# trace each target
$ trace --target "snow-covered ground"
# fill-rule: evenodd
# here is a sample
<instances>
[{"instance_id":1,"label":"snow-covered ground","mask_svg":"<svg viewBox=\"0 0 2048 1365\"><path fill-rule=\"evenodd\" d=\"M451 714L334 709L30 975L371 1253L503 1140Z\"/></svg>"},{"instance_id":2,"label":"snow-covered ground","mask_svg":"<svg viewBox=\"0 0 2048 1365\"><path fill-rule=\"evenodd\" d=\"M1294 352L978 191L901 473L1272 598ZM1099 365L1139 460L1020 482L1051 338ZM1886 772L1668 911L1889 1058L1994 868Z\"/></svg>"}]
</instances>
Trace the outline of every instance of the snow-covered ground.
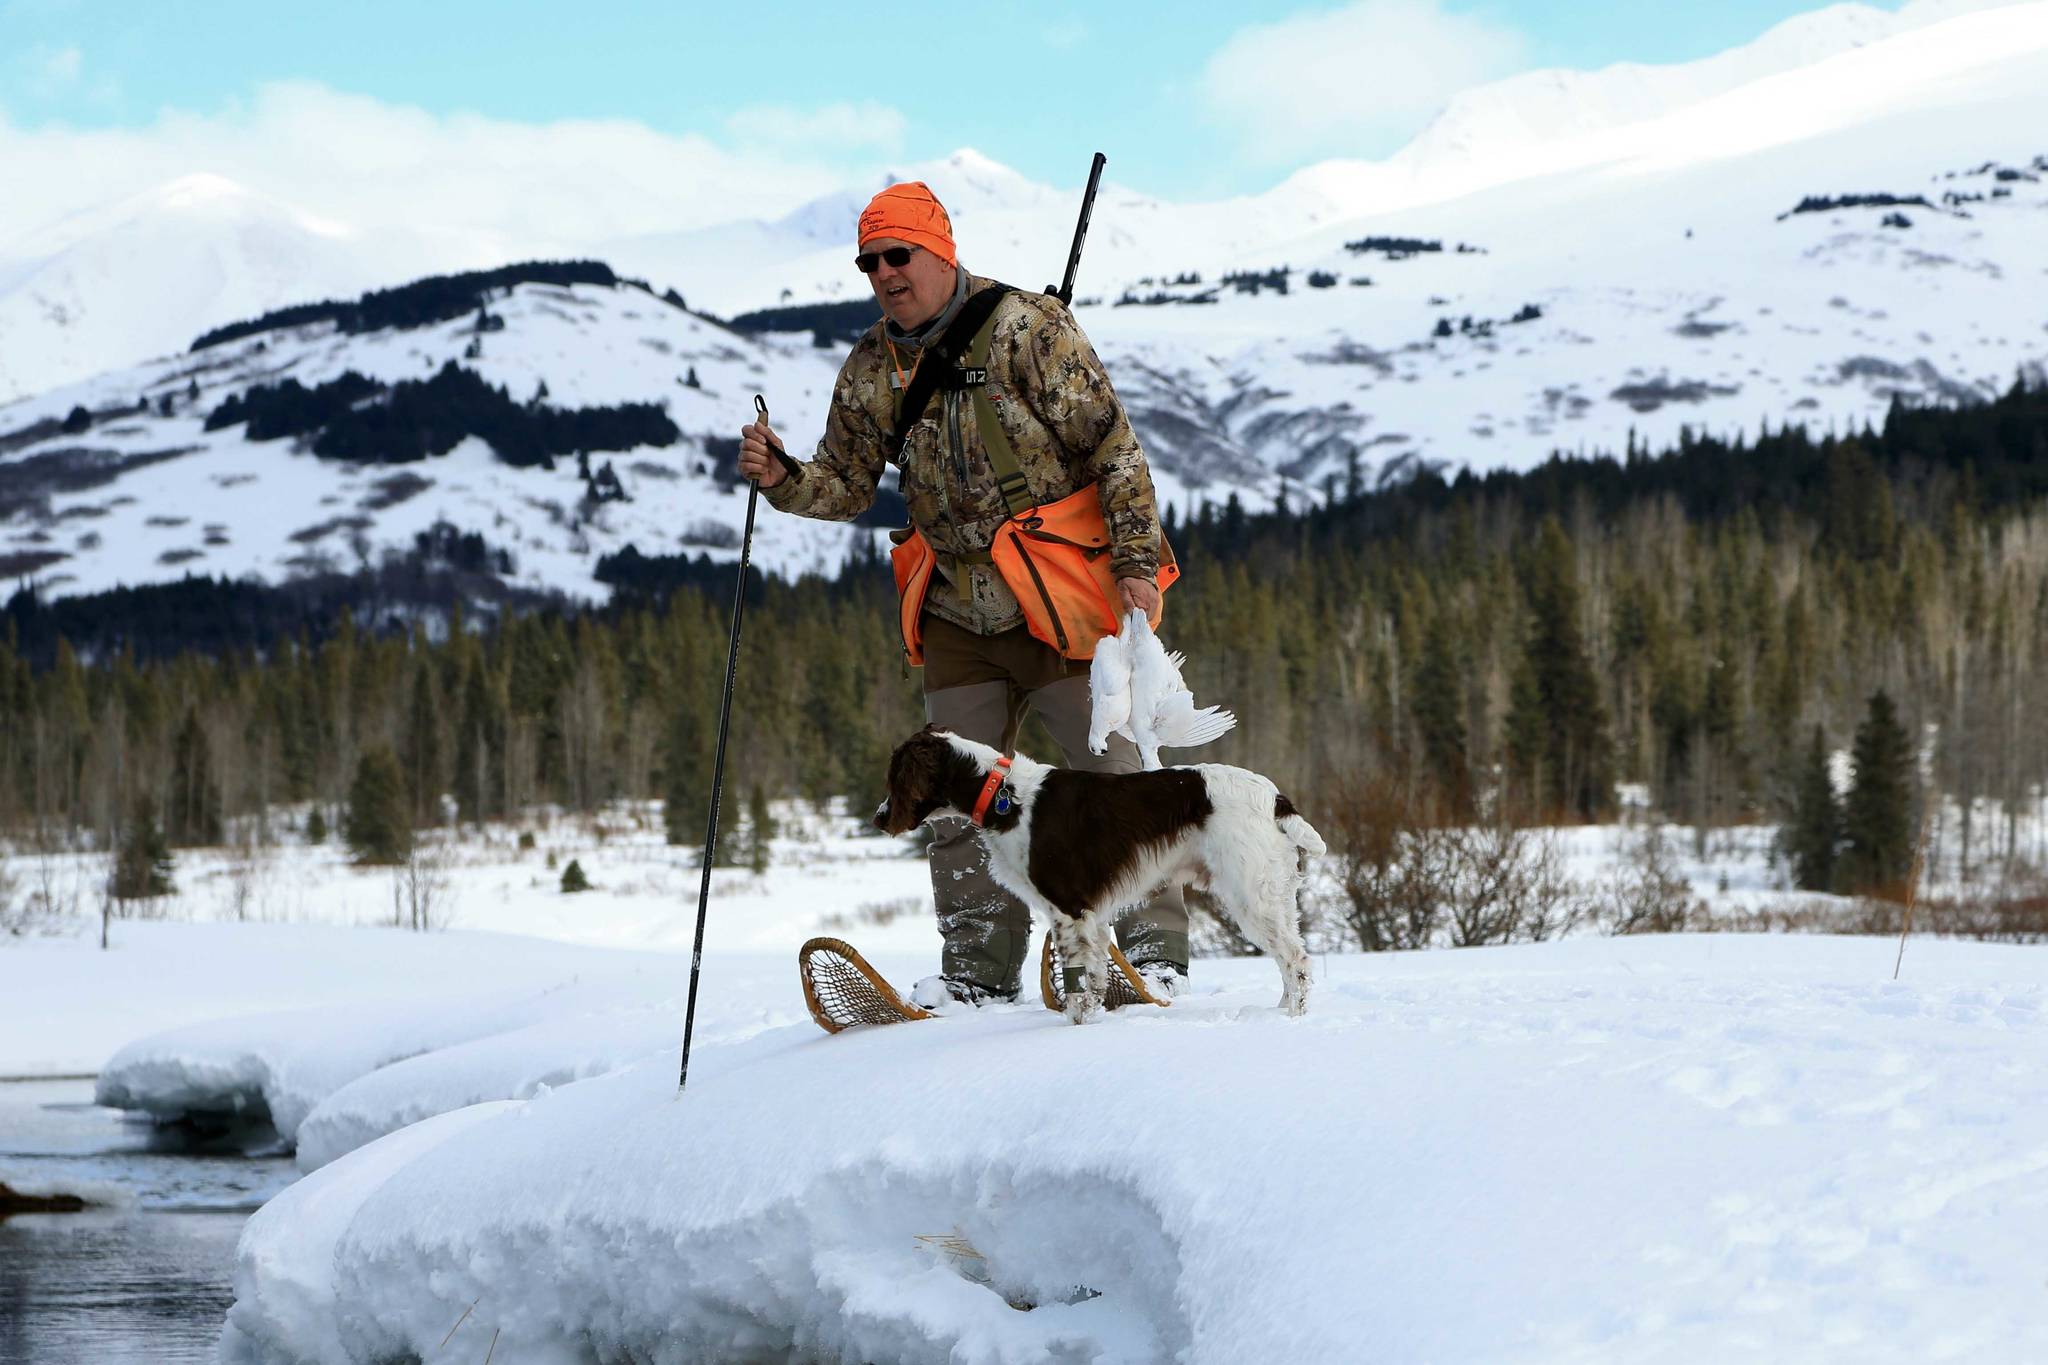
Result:
<instances>
[{"instance_id":1,"label":"snow-covered ground","mask_svg":"<svg viewBox=\"0 0 2048 1365\"><path fill-rule=\"evenodd\" d=\"M0 865L18 904L46 896L65 916L17 939L0 938L0 1022L49 1019L51 1027L0 1028L0 1076L96 1074L123 1043L172 1027L264 1012L343 1005L359 1012L489 997L516 1011L520 1000L577 980L619 990L624 1003L654 1002L685 991L701 876L693 850L663 843L659 808L627 806L590 820L540 814L521 828L502 826L449 841L426 835L412 886L401 871L353 867L338 842L311 846L296 838L257 853L186 849L175 858L175 896L146 904L147 919L114 919L102 953L94 889L107 873L106 854L11 854ZM884 960L934 957L928 875L906 842L867 836L841 805L826 815L792 802L781 808L770 874L715 868L708 951L737 966L708 984L699 1017L717 1029L756 1027L807 1017L792 985L795 948L810 933L854 934ZM391 927L417 899L437 932L413 933ZM595 888L575 895L560 891L561 871L573 857Z\"/></svg>"},{"instance_id":2,"label":"snow-covered ground","mask_svg":"<svg viewBox=\"0 0 2048 1365\"><path fill-rule=\"evenodd\" d=\"M1722 934L1603 938L1452 952L1321 955L1309 1015L1285 1020L1269 963L1203 959L1186 999L1075 1029L1033 1003L827 1038L804 1015L793 948L815 931L852 937L899 983L931 969L936 947L922 862L846 818L787 808L769 873L716 872L689 1090L674 1086L698 874L644 809L536 823L532 850L503 828L440 855L442 933L391 929L392 874L349 869L330 847L279 849L260 873L223 854L180 855L178 919L114 922L108 952L83 921L0 947L0 1075L99 1072L102 1098L159 1113L264 1108L310 1173L259 1213L244 1238L225 1360L331 1362L482 1357L504 1360L1393 1360L2027 1359L2048 1348L2039 1228L2048 1209L2048 998L2040 949L1913 940L1894 983L1895 940ZM1670 830L1675 867L1717 912L1753 909L1783 897L1765 829L1715 835L1702 861ZM1641 834L1589 828L1559 834L1558 860L1581 883L1618 873ZM550 857L579 859L599 890L564 897Z\"/></svg>"},{"instance_id":3,"label":"snow-covered ground","mask_svg":"<svg viewBox=\"0 0 2048 1365\"><path fill-rule=\"evenodd\" d=\"M457 1323L467 1353L496 1340L496 1360L1305 1361L1394 1360L2029 1359L2048 1351L2048 1321L2038 1312L2048 1191L2044 994L2036 951L1939 943L1915 945L1903 981L1891 982L1892 944L1874 940L1708 936L1325 960L1316 1004L1299 1022L1280 1017L1266 963L1203 964L1203 990L1173 1005L1076 1029L1034 1005L830 1038L804 1022L703 1045L678 1096L672 1044L617 1028L641 1058L602 1078L448 1112L334 1161L270 1203L244 1234L226 1361L432 1359ZM406 1064L415 1096L478 1097L436 1051ZM526 1034L500 1055L544 1054L555 1033Z\"/></svg>"}]
</instances>

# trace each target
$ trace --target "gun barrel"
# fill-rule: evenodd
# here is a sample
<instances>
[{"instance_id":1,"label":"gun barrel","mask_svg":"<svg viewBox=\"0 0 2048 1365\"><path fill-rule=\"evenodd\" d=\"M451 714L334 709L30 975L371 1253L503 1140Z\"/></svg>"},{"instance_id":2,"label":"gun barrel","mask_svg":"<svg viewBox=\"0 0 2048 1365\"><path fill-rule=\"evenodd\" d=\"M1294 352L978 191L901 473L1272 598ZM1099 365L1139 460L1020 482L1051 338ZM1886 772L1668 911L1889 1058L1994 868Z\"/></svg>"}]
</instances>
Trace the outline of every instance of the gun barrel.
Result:
<instances>
[{"instance_id":1,"label":"gun barrel","mask_svg":"<svg viewBox=\"0 0 2048 1365\"><path fill-rule=\"evenodd\" d=\"M1093 157L1089 176L1075 231L1063 281L1056 293L1064 305L1071 307L1078 269L1106 157L1102 152L1096 152Z\"/></svg>"}]
</instances>

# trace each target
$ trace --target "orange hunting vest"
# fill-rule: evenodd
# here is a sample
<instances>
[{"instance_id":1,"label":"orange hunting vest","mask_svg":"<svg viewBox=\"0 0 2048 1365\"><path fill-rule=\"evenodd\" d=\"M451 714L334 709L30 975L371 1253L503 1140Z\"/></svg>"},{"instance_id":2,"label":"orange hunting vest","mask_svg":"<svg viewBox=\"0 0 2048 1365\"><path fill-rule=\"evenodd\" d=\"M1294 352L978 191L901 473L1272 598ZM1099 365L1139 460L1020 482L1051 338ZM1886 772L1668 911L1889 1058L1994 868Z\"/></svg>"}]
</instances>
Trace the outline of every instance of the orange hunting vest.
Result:
<instances>
[{"instance_id":1,"label":"orange hunting vest","mask_svg":"<svg viewBox=\"0 0 2048 1365\"><path fill-rule=\"evenodd\" d=\"M1112 550L1095 483L1055 502L1017 510L999 527L988 558L1017 598L1031 634L1069 659L1090 660L1101 637L1118 634L1121 612L1111 568ZM923 664L921 617L937 556L923 534L913 528L891 551L905 649L912 666ZM1160 563L1156 580L1163 600L1149 619L1156 628L1162 616L1164 592L1181 574L1162 535Z\"/></svg>"},{"instance_id":2,"label":"orange hunting vest","mask_svg":"<svg viewBox=\"0 0 2048 1365\"><path fill-rule=\"evenodd\" d=\"M980 383L968 382L977 426L1010 513L994 538L987 557L1018 600L1031 634L1069 659L1086 660L1093 657L1097 640L1118 633L1121 613L1111 568L1112 548L1095 483L1050 504L1031 504L1028 486L994 408ZM923 534L912 527L892 548L891 558L899 599L901 632L910 664L923 664L921 617L937 556ZM967 374L984 376L995 316L992 307L970 341L962 366ZM1163 592L1180 577L1177 563L1162 534L1156 584L1162 594L1162 608L1151 613L1156 628L1163 612Z\"/></svg>"}]
</instances>

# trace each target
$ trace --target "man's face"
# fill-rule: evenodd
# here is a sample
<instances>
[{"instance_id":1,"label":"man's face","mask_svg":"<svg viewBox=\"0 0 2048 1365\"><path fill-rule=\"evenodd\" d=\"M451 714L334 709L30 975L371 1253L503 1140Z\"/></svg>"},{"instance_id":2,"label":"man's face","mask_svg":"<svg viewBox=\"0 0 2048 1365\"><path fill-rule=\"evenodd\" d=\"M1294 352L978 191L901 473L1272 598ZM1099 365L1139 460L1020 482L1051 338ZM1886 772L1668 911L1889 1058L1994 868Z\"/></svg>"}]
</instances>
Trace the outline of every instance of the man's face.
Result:
<instances>
[{"instance_id":1,"label":"man's face","mask_svg":"<svg viewBox=\"0 0 2048 1365\"><path fill-rule=\"evenodd\" d=\"M900 268L881 261L875 272L867 277L884 314L901 330L914 330L938 315L950 302L955 286L955 266L949 265L930 251L890 237L875 237L860 244L861 252L881 253L893 247L911 247L911 258Z\"/></svg>"}]
</instances>

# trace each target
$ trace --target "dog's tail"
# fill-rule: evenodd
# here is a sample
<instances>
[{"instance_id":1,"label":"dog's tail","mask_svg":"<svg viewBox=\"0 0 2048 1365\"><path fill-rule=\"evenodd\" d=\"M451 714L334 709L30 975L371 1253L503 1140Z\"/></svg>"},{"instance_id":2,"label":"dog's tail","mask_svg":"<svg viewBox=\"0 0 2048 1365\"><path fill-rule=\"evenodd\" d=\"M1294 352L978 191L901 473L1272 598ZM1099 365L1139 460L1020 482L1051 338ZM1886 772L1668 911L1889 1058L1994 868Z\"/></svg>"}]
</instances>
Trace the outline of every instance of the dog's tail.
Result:
<instances>
[{"instance_id":1,"label":"dog's tail","mask_svg":"<svg viewBox=\"0 0 2048 1365\"><path fill-rule=\"evenodd\" d=\"M1327 852L1327 846L1317 831L1296 809L1285 793L1276 793L1274 815L1276 823L1280 829L1298 849L1311 855L1321 855Z\"/></svg>"}]
</instances>

